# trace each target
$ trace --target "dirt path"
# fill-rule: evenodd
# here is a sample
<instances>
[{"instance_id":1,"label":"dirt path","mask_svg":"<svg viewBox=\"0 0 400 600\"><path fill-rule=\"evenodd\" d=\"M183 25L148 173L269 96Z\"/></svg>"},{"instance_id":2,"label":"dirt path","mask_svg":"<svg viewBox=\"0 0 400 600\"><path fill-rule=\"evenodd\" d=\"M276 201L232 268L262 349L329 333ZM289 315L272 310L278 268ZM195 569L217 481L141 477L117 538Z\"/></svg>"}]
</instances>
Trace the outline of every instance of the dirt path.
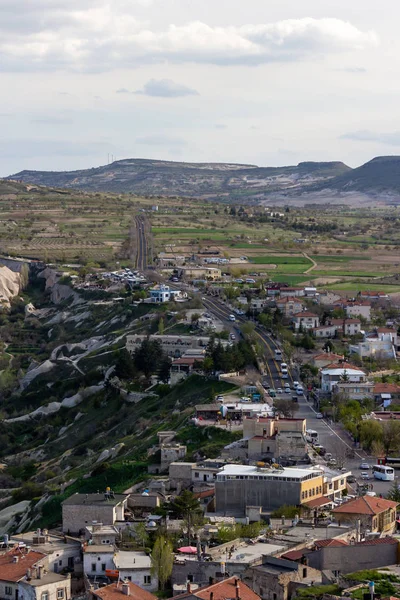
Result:
<instances>
[{"instance_id":1,"label":"dirt path","mask_svg":"<svg viewBox=\"0 0 400 600\"><path fill-rule=\"evenodd\" d=\"M318 266L316 261L310 257L307 253L304 252L302 253L304 257L312 262L312 266L310 267L305 271L304 270L304 274L307 274L314 270Z\"/></svg>"}]
</instances>

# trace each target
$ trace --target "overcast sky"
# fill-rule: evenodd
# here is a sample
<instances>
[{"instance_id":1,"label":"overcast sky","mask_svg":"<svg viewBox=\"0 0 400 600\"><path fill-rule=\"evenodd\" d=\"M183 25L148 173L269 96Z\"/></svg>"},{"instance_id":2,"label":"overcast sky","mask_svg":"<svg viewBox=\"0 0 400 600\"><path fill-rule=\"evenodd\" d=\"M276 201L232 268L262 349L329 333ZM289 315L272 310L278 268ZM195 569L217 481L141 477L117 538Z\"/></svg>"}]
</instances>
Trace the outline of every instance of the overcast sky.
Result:
<instances>
[{"instance_id":1,"label":"overcast sky","mask_svg":"<svg viewBox=\"0 0 400 600\"><path fill-rule=\"evenodd\" d=\"M399 76L400 38L398 31L400 4L397 0L233 0L0 0L0 175L8 175L23 169L62 170L85 168L106 164L108 155L118 158L134 157L192 161L217 161L273 165L294 164L306 160L342 160L353 167L381 154L400 154L400 80Z\"/></svg>"}]
</instances>

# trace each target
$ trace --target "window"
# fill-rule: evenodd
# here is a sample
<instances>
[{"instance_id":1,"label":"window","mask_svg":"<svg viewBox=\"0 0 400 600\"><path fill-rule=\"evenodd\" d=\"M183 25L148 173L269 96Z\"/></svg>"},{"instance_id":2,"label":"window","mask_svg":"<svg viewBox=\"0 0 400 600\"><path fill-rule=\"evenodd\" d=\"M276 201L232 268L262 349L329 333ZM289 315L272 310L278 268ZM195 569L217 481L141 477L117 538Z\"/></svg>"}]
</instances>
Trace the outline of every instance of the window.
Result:
<instances>
[{"instance_id":1,"label":"window","mask_svg":"<svg viewBox=\"0 0 400 600\"><path fill-rule=\"evenodd\" d=\"M150 585L151 583L151 576L149 575L145 575L144 578L144 584L146 585Z\"/></svg>"},{"instance_id":2,"label":"window","mask_svg":"<svg viewBox=\"0 0 400 600\"><path fill-rule=\"evenodd\" d=\"M96 563L92 563L91 566L91 568L92 572L96 572Z\"/></svg>"},{"instance_id":3,"label":"window","mask_svg":"<svg viewBox=\"0 0 400 600\"><path fill-rule=\"evenodd\" d=\"M101 561L101 557L99 555L97 558L98 561Z\"/></svg>"},{"instance_id":4,"label":"window","mask_svg":"<svg viewBox=\"0 0 400 600\"><path fill-rule=\"evenodd\" d=\"M307 576L307 568L303 568L302 573L303 578L306 578Z\"/></svg>"},{"instance_id":5,"label":"window","mask_svg":"<svg viewBox=\"0 0 400 600\"><path fill-rule=\"evenodd\" d=\"M49 600L49 592L47 591L43 591L45 592L42 592L41 596L41 600Z\"/></svg>"},{"instance_id":6,"label":"window","mask_svg":"<svg viewBox=\"0 0 400 600\"><path fill-rule=\"evenodd\" d=\"M195 478L199 478L199 473L197 472L195 472Z\"/></svg>"},{"instance_id":7,"label":"window","mask_svg":"<svg viewBox=\"0 0 400 600\"><path fill-rule=\"evenodd\" d=\"M101 567L103 572L104 571L106 570L106 564L104 563L102 563Z\"/></svg>"},{"instance_id":8,"label":"window","mask_svg":"<svg viewBox=\"0 0 400 600\"><path fill-rule=\"evenodd\" d=\"M64 590L62 589L57 589L57 600L63 600L64 596Z\"/></svg>"},{"instance_id":9,"label":"window","mask_svg":"<svg viewBox=\"0 0 400 600\"><path fill-rule=\"evenodd\" d=\"M5 586L5 594L8 595L12 595L12 587L10 586Z\"/></svg>"},{"instance_id":10,"label":"window","mask_svg":"<svg viewBox=\"0 0 400 600\"><path fill-rule=\"evenodd\" d=\"M58 562L59 566L62 566L62 560L59 560Z\"/></svg>"}]
</instances>

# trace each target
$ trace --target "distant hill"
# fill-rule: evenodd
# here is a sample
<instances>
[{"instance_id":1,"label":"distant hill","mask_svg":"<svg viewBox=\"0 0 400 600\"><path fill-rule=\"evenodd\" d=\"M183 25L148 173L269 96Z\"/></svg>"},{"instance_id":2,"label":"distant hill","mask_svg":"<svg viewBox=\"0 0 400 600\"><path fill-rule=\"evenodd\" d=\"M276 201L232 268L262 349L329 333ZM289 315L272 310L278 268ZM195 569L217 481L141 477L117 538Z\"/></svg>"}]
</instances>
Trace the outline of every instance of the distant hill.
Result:
<instances>
[{"instance_id":1,"label":"distant hill","mask_svg":"<svg viewBox=\"0 0 400 600\"><path fill-rule=\"evenodd\" d=\"M331 181L352 172L352 169L341 162L303 162L296 166L278 167L259 167L252 165L221 163L191 163L138 159L127 159L113 162L109 165L83 170L66 172L24 171L14 174L10 178L21 182L51 187L122 193L127 192L150 195L176 195L201 198L239 200L243 202L247 200L260 200L267 197L272 193L285 191L302 192L311 186L320 185L328 187Z\"/></svg>"},{"instance_id":2,"label":"distant hill","mask_svg":"<svg viewBox=\"0 0 400 600\"><path fill-rule=\"evenodd\" d=\"M312 187L315 189L323 189L327 187L343 192L347 192L354 191L367 193L400 192L400 156L383 156L377 157L357 168L349 170L330 180L328 185L324 182L320 182Z\"/></svg>"}]
</instances>

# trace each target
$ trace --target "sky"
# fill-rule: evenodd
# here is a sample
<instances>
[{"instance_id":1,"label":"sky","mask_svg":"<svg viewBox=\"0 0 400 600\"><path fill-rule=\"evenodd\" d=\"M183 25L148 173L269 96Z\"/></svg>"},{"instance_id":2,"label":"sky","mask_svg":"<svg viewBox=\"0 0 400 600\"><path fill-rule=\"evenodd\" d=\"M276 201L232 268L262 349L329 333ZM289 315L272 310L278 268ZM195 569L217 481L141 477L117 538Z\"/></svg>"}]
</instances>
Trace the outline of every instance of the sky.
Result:
<instances>
[{"instance_id":1,"label":"sky","mask_svg":"<svg viewBox=\"0 0 400 600\"><path fill-rule=\"evenodd\" d=\"M122 158L150 158L196 162L231 162L264 166L288 165L310 160L341 160L354 168L378 155L400 154L400 37L398 33L400 2L391 0L265 0L0 0L0 176L6 176L24 169L69 170L94 167Z\"/></svg>"}]
</instances>

